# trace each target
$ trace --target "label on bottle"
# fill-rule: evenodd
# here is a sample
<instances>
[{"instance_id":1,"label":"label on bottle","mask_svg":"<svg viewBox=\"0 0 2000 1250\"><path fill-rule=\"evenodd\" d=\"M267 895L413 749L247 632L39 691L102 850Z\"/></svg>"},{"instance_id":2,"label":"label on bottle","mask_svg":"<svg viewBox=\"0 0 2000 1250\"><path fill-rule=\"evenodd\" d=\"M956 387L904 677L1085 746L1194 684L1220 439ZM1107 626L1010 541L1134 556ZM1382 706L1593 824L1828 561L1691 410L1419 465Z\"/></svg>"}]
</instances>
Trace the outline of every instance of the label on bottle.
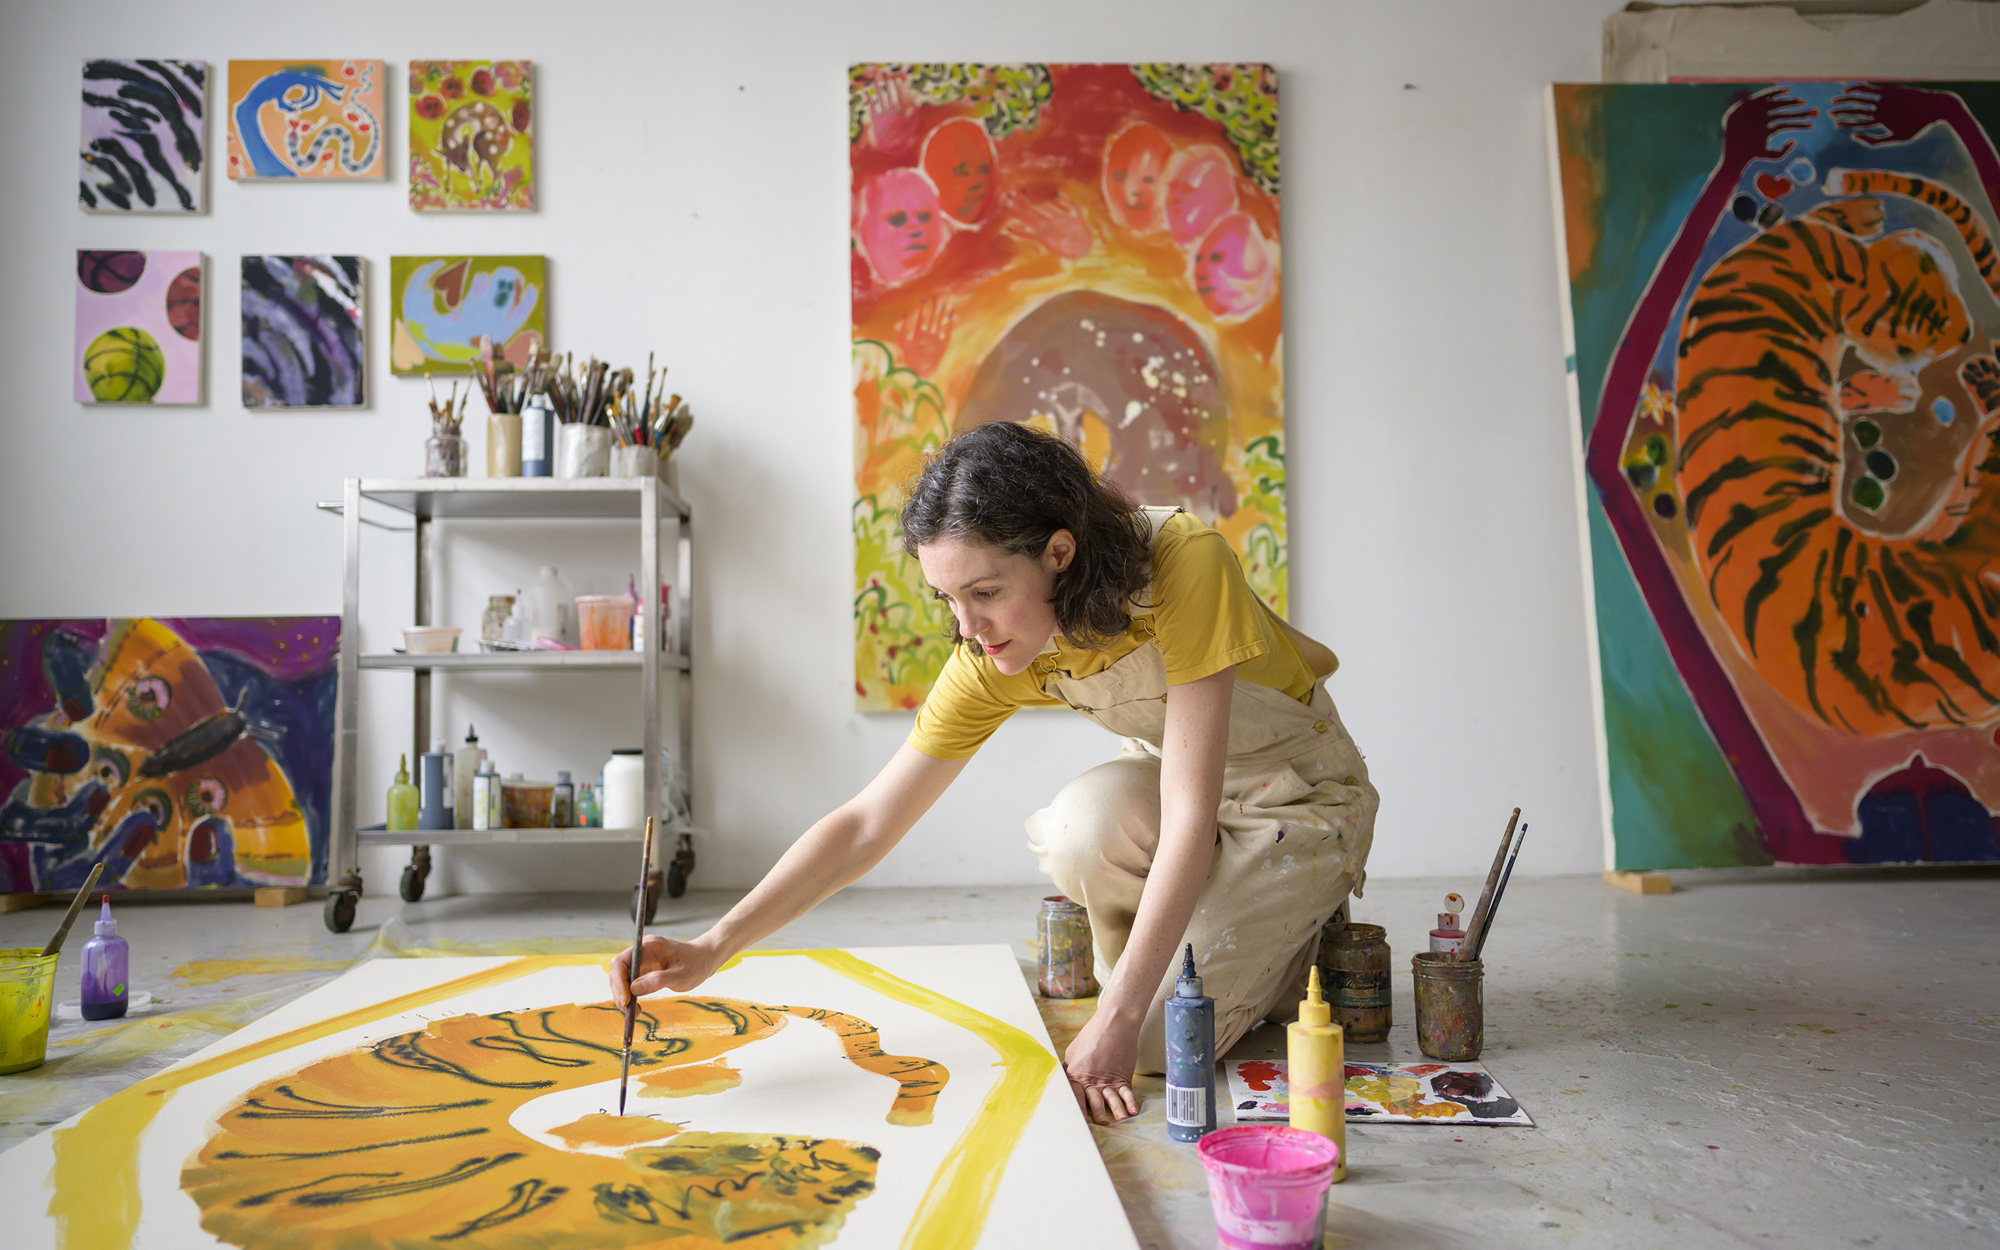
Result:
<instances>
[{"instance_id":1,"label":"label on bottle","mask_svg":"<svg viewBox=\"0 0 2000 1250\"><path fill-rule=\"evenodd\" d=\"M475 778L472 800L472 828L476 830L492 829L492 788L483 776Z\"/></svg>"},{"instance_id":2,"label":"label on bottle","mask_svg":"<svg viewBox=\"0 0 2000 1250\"><path fill-rule=\"evenodd\" d=\"M1186 1087L1169 1084L1165 1086L1167 1098L1166 1118L1168 1123L1186 1126L1203 1126L1208 1122L1209 1108L1208 1100L1210 1091L1204 1087Z\"/></svg>"},{"instance_id":3,"label":"label on bottle","mask_svg":"<svg viewBox=\"0 0 2000 1250\"><path fill-rule=\"evenodd\" d=\"M1389 1006L1391 999L1389 974L1385 971L1334 970L1333 979L1335 992L1334 999L1339 1006L1353 1008L1372 1008Z\"/></svg>"}]
</instances>

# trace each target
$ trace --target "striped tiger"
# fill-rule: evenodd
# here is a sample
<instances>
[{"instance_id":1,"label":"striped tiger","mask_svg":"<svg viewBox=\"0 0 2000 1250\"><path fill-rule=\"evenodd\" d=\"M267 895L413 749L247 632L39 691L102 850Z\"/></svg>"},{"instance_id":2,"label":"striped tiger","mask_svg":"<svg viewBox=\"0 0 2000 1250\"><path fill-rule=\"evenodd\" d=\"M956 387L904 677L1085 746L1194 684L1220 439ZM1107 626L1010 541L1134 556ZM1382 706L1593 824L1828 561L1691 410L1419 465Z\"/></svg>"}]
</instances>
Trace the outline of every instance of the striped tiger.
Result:
<instances>
[{"instance_id":1,"label":"striped tiger","mask_svg":"<svg viewBox=\"0 0 2000 1250\"><path fill-rule=\"evenodd\" d=\"M79 202L85 210L136 212L204 212L204 185L206 64L200 61L92 59L83 66L83 122L80 158Z\"/></svg>"},{"instance_id":2,"label":"striped tiger","mask_svg":"<svg viewBox=\"0 0 2000 1250\"><path fill-rule=\"evenodd\" d=\"M1718 612L1762 677L1791 704L1821 722L1860 735L1988 721L2000 713L2000 583L2000 363L1972 343L1975 324L1958 289L1956 264L1940 241L1913 229L1884 236L1883 194L1925 202L1952 223L1987 285L2000 296L1992 236L1963 198L1924 178L1879 172L1832 171L1826 188L1839 198L1759 233L1724 255L1700 281L1680 329L1676 370L1677 469L1697 563ZM1889 533L1876 517L1897 470L1892 456L1876 445L1881 424L1975 412L1982 418L1948 489L1911 527Z\"/></svg>"}]
</instances>

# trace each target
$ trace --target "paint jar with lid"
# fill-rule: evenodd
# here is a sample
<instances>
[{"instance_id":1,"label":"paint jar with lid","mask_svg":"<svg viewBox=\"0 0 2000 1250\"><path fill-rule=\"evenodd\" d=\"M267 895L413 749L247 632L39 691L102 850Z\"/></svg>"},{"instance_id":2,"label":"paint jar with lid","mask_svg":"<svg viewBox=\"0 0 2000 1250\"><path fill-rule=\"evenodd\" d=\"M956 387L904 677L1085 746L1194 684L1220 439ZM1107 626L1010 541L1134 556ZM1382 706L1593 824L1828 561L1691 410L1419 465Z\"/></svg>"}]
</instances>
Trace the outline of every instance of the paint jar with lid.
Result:
<instances>
[{"instance_id":1,"label":"paint jar with lid","mask_svg":"<svg viewBox=\"0 0 2000 1250\"><path fill-rule=\"evenodd\" d=\"M1374 1042L1386 1039L1392 1023L1391 980L1391 954L1383 926L1352 923L1330 930L1318 960L1333 988L1334 1021L1342 1027L1347 1041Z\"/></svg>"},{"instance_id":2,"label":"paint jar with lid","mask_svg":"<svg viewBox=\"0 0 2000 1250\"><path fill-rule=\"evenodd\" d=\"M646 813L643 751L638 748L614 749L602 773L601 798L603 826L608 829L637 829L644 825Z\"/></svg>"},{"instance_id":3,"label":"paint jar with lid","mask_svg":"<svg viewBox=\"0 0 2000 1250\"><path fill-rule=\"evenodd\" d=\"M1454 1063L1478 1058L1483 1046L1483 964L1478 960L1460 960L1449 954L1421 951L1413 956L1416 1028L1420 1050L1427 1057Z\"/></svg>"},{"instance_id":4,"label":"paint jar with lid","mask_svg":"<svg viewBox=\"0 0 2000 1250\"><path fill-rule=\"evenodd\" d=\"M1082 905L1060 894L1043 899L1038 922L1039 953L1038 964L1038 984L1042 994L1049 998L1081 998L1095 996L1100 990L1094 974L1094 949L1092 932L1087 911Z\"/></svg>"}]
</instances>

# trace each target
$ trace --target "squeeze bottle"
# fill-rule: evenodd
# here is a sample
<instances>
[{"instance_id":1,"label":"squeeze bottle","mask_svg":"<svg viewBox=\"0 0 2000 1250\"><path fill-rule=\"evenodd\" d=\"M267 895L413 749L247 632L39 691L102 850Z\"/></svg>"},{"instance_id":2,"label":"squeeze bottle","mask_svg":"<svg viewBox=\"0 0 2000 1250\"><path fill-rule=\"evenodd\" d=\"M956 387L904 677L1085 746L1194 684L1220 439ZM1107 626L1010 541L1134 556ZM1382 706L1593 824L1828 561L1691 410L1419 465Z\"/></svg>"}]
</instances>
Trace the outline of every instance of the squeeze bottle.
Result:
<instances>
[{"instance_id":1,"label":"squeeze bottle","mask_svg":"<svg viewBox=\"0 0 2000 1250\"><path fill-rule=\"evenodd\" d=\"M1202 994L1202 980L1196 972L1189 943L1175 993L1165 1003L1167 1121L1170 1138L1179 1141L1196 1141L1216 1128L1214 1030L1214 1000Z\"/></svg>"},{"instance_id":2,"label":"squeeze bottle","mask_svg":"<svg viewBox=\"0 0 2000 1250\"><path fill-rule=\"evenodd\" d=\"M407 755L399 756L398 774L387 792L387 812L386 829L393 831L416 830L419 826L419 796L417 788L411 784L407 766Z\"/></svg>"},{"instance_id":3,"label":"squeeze bottle","mask_svg":"<svg viewBox=\"0 0 2000 1250\"><path fill-rule=\"evenodd\" d=\"M100 915L94 926L94 935L83 949L80 1008L82 1017L88 1021L126 1016L129 1001L128 990L129 947L127 942L116 934L116 922L109 911L109 899L107 893L102 900Z\"/></svg>"},{"instance_id":4,"label":"squeeze bottle","mask_svg":"<svg viewBox=\"0 0 2000 1250\"><path fill-rule=\"evenodd\" d=\"M1287 1073L1290 1127L1317 1133L1333 1142L1339 1151L1333 1178L1336 1183L1346 1177L1347 1149L1345 1129L1344 1036L1341 1026L1332 1023L1331 1006L1323 1000L1317 963L1310 968L1307 996L1299 1005L1298 1019L1287 1027Z\"/></svg>"}]
</instances>

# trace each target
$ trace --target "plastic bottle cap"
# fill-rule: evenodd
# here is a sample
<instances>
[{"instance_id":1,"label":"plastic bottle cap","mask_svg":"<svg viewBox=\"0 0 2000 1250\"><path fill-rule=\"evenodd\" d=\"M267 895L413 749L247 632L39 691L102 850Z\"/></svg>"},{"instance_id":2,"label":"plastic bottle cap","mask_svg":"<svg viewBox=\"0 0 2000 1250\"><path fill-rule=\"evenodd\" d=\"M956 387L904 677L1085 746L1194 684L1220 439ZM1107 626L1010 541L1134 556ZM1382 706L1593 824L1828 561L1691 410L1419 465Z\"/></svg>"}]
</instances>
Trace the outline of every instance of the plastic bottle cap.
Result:
<instances>
[{"instance_id":1,"label":"plastic bottle cap","mask_svg":"<svg viewBox=\"0 0 2000 1250\"><path fill-rule=\"evenodd\" d=\"M559 784L567 784L571 782L571 773L566 770L559 770L557 774L557 780Z\"/></svg>"},{"instance_id":2,"label":"plastic bottle cap","mask_svg":"<svg viewBox=\"0 0 2000 1250\"><path fill-rule=\"evenodd\" d=\"M396 784L409 784L406 755L399 755L399 766L396 778Z\"/></svg>"},{"instance_id":3,"label":"plastic bottle cap","mask_svg":"<svg viewBox=\"0 0 2000 1250\"><path fill-rule=\"evenodd\" d=\"M1176 986L1176 995L1183 998L1198 998L1203 997L1201 978L1195 970L1192 954L1191 942L1186 948L1183 968Z\"/></svg>"},{"instance_id":4,"label":"plastic bottle cap","mask_svg":"<svg viewBox=\"0 0 2000 1250\"><path fill-rule=\"evenodd\" d=\"M1331 1005L1324 1000L1318 964L1310 966L1307 997L1301 1001L1298 1011L1298 1023L1303 1026L1312 1027L1329 1025L1332 1020Z\"/></svg>"},{"instance_id":5,"label":"plastic bottle cap","mask_svg":"<svg viewBox=\"0 0 2000 1250\"><path fill-rule=\"evenodd\" d=\"M116 920L112 917L109 907L109 898L107 893L102 900L100 915L94 924L94 933L98 936L111 936L116 934Z\"/></svg>"}]
</instances>

